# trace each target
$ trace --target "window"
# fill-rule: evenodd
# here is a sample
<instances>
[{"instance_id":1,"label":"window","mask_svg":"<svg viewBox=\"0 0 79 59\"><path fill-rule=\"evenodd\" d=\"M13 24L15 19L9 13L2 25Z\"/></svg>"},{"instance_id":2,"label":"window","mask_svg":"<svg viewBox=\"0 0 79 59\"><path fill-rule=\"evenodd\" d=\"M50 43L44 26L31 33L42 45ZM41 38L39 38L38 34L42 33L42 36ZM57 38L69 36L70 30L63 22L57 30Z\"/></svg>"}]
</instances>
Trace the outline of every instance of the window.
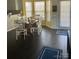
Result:
<instances>
[{"instance_id":1,"label":"window","mask_svg":"<svg viewBox=\"0 0 79 59\"><path fill-rule=\"evenodd\" d=\"M32 16L32 3L30 2L26 2L26 16L28 17Z\"/></svg>"},{"instance_id":2,"label":"window","mask_svg":"<svg viewBox=\"0 0 79 59\"><path fill-rule=\"evenodd\" d=\"M44 15L45 11L45 6L44 1L39 1L41 2L35 2L35 15L39 15L42 16L43 20L45 19L45 13Z\"/></svg>"},{"instance_id":3,"label":"window","mask_svg":"<svg viewBox=\"0 0 79 59\"><path fill-rule=\"evenodd\" d=\"M70 1L61 1L60 4L60 26L63 27L70 27Z\"/></svg>"},{"instance_id":4,"label":"window","mask_svg":"<svg viewBox=\"0 0 79 59\"><path fill-rule=\"evenodd\" d=\"M35 12L35 15L40 15L42 18L42 20L45 20L45 1L36 1L34 2L34 6L35 10L34 8ZM28 17L32 16L32 2L30 1L31 2L26 2L26 16ZM46 17L49 22L50 20L50 0L46 1L46 12L47 16Z\"/></svg>"}]
</instances>

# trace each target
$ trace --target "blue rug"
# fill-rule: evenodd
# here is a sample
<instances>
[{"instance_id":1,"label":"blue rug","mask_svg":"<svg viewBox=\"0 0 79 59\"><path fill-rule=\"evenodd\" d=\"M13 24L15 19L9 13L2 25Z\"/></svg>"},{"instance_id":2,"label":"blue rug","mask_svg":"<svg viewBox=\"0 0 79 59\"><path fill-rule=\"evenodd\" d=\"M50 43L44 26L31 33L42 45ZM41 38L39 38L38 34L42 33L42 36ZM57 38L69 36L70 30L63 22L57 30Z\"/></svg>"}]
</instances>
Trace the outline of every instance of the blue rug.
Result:
<instances>
[{"instance_id":1,"label":"blue rug","mask_svg":"<svg viewBox=\"0 0 79 59\"><path fill-rule=\"evenodd\" d=\"M67 36L67 31L57 31L56 34L59 35L63 35Z\"/></svg>"},{"instance_id":2,"label":"blue rug","mask_svg":"<svg viewBox=\"0 0 79 59\"><path fill-rule=\"evenodd\" d=\"M38 55L38 59L62 59L62 50L53 48L48 47L44 47L43 49L42 47L42 50L39 56Z\"/></svg>"}]
</instances>

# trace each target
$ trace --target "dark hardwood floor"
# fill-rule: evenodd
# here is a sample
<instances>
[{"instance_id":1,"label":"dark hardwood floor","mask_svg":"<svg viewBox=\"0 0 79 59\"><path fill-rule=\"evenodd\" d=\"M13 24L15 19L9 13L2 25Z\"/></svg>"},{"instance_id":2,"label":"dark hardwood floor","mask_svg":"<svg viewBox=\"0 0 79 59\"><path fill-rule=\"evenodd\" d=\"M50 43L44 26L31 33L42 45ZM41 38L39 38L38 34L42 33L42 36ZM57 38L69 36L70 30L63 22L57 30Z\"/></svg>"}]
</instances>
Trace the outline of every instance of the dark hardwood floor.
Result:
<instances>
[{"instance_id":1,"label":"dark hardwood floor","mask_svg":"<svg viewBox=\"0 0 79 59\"><path fill-rule=\"evenodd\" d=\"M37 57L39 54L41 50L44 46L55 48L62 49L63 51L63 59L68 59L67 56L68 55L67 52L67 36L61 35L56 35L56 31L54 28L53 30L45 27L45 28L42 29L42 33L39 35L36 34L38 33L32 33L34 34L28 33L30 34L26 36L26 41L25 39L24 41L22 36L17 37L20 39L16 40L16 36L15 33L16 35L15 29L11 31L7 32L7 59L37 59Z\"/></svg>"}]
</instances>

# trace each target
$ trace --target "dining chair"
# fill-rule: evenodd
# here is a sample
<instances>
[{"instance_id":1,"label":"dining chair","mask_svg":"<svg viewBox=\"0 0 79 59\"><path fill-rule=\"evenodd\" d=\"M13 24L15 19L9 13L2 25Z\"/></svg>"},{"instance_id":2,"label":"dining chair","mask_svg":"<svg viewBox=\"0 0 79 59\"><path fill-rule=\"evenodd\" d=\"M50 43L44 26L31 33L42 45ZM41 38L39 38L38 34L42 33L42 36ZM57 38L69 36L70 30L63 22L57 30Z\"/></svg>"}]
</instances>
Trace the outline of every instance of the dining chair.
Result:
<instances>
[{"instance_id":1,"label":"dining chair","mask_svg":"<svg viewBox=\"0 0 79 59\"><path fill-rule=\"evenodd\" d=\"M23 37L25 41L25 37L27 34L27 29L25 28L25 24L23 20L22 21L22 17L20 20L15 20L16 30L16 39L17 41L19 36L23 36Z\"/></svg>"}]
</instances>

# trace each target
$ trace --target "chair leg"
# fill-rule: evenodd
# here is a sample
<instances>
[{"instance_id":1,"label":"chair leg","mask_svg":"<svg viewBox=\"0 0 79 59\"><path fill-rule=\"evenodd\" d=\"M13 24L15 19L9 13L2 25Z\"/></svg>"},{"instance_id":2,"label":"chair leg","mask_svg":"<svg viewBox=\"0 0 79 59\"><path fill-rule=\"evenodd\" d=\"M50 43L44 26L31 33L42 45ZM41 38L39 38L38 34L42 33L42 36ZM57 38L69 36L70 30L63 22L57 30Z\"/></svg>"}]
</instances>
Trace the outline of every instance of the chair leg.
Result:
<instances>
[{"instance_id":1,"label":"chair leg","mask_svg":"<svg viewBox=\"0 0 79 59\"><path fill-rule=\"evenodd\" d=\"M32 32L32 27L30 30L31 34Z\"/></svg>"},{"instance_id":2,"label":"chair leg","mask_svg":"<svg viewBox=\"0 0 79 59\"><path fill-rule=\"evenodd\" d=\"M18 40L17 33L16 31L16 40Z\"/></svg>"},{"instance_id":3,"label":"chair leg","mask_svg":"<svg viewBox=\"0 0 79 59\"><path fill-rule=\"evenodd\" d=\"M16 34L16 40L18 40L18 36Z\"/></svg>"},{"instance_id":4,"label":"chair leg","mask_svg":"<svg viewBox=\"0 0 79 59\"><path fill-rule=\"evenodd\" d=\"M24 41L25 39L25 33L24 35Z\"/></svg>"},{"instance_id":5,"label":"chair leg","mask_svg":"<svg viewBox=\"0 0 79 59\"><path fill-rule=\"evenodd\" d=\"M40 35L42 31L42 29L40 28L38 28L38 35Z\"/></svg>"},{"instance_id":6,"label":"chair leg","mask_svg":"<svg viewBox=\"0 0 79 59\"><path fill-rule=\"evenodd\" d=\"M24 30L24 39L25 41L25 36L26 32Z\"/></svg>"},{"instance_id":7,"label":"chair leg","mask_svg":"<svg viewBox=\"0 0 79 59\"><path fill-rule=\"evenodd\" d=\"M27 31L27 29L24 33L24 41L26 39Z\"/></svg>"}]
</instances>

